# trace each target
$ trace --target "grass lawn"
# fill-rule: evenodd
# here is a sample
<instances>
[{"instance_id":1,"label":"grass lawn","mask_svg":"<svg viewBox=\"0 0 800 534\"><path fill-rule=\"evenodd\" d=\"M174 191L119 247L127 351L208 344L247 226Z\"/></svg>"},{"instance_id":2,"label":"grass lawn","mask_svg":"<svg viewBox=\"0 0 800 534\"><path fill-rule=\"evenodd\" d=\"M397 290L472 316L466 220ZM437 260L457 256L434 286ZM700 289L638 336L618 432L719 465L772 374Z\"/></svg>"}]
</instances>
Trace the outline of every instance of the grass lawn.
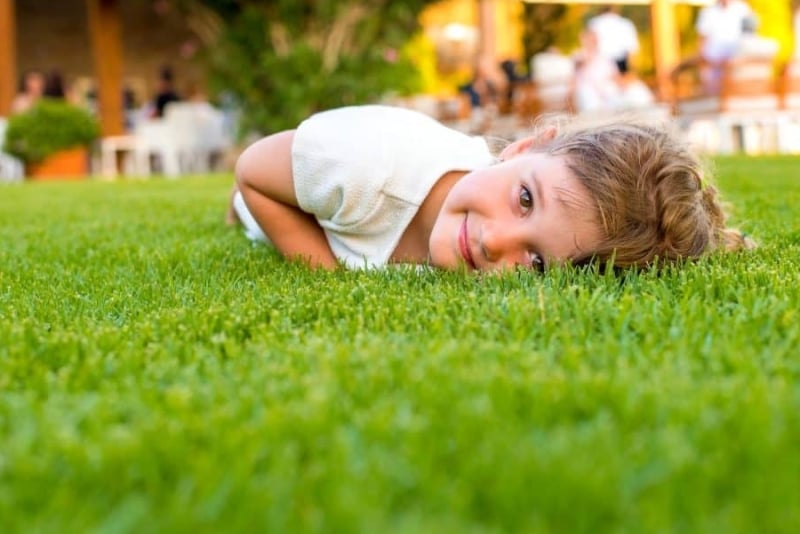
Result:
<instances>
[{"instance_id":1,"label":"grass lawn","mask_svg":"<svg viewBox=\"0 0 800 534\"><path fill-rule=\"evenodd\" d=\"M456 532L799 532L800 521L800 158L719 159L719 183L737 209L732 220L764 245L755 253L707 259L679 270L614 277L567 270L484 279L452 273L404 271L322 273L283 263L271 249L251 246L239 232L220 224L231 177L219 176L170 181L39 183L0 187L0 526L3 532Z\"/></svg>"}]
</instances>

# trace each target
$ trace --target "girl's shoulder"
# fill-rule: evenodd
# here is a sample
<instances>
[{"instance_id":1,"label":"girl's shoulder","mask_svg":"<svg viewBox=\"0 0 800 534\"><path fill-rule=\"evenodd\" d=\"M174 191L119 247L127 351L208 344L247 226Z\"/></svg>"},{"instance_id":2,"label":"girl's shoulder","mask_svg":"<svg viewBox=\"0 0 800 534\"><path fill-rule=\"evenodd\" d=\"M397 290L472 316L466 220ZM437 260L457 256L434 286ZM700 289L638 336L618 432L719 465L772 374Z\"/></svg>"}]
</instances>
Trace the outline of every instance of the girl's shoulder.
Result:
<instances>
[{"instance_id":1,"label":"girl's shoulder","mask_svg":"<svg viewBox=\"0 0 800 534\"><path fill-rule=\"evenodd\" d=\"M429 115L412 109L387 105L360 105L332 109L316 113L301 123L298 128L296 140L309 138L317 140L326 146L328 151L342 152L338 147L349 147L346 152L357 154L362 159L367 151L384 155L392 154L401 158L412 156L416 157L427 152L467 152L480 154L486 151L486 142L483 138L475 137L449 127ZM316 151L323 148L317 144Z\"/></svg>"},{"instance_id":2,"label":"girl's shoulder","mask_svg":"<svg viewBox=\"0 0 800 534\"><path fill-rule=\"evenodd\" d=\"M382 129L387 126L391 127L402 126L429 127L441 124L435 119L421 112L403 107L372 104L374 105L360 105L335 108L319 112L311 116L300 124L323 122L332 126L339 125L351 127L356 126L360 128L373 128Z\"/></svg>"}]
</instances>

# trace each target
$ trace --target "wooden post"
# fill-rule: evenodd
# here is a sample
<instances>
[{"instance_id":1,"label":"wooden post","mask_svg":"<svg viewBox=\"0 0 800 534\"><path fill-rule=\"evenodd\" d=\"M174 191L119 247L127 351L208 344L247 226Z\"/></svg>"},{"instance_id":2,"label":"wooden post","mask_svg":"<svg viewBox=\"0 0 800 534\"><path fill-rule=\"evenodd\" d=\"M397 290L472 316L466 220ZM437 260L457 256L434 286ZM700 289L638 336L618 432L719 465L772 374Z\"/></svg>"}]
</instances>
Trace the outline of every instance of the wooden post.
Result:
<instances>
[{"instance_id":1,"label":"wooden post","mask_svg":"<svg viewBox=\"0 0 800 534\"><path fill-rule=\"evenodd\" d=\"M479 57L495 59L496 54L496 28L494 0L478 0L478 15L479 37Z\"/></svg>"},{"instance_id":2,"label":"wooden post","mask_svg":"<svg viewBox=\"0 0 800 534\"><path fill-rule=\"evenodd\" d=\"M795 8L793 18L793 28L794 50L794 59L800 59L800 6Z\"/></svg>"},{"instance_id":3,"label":"wooden post","mask_svg":"<svg viewBox=\"0 0 800 534\"><path fill-rule=\"evenodd\" d=\"M673 101L673 87L671 79L671 72L679 61L679 40L676 22L674 0L653 0L651 4L651 24L653 35L654 57L654 64L656 72L656 87L659 99L666 101Z\"/></svg>"},{"instance_id":4,"label":"wooden post","mask_svg":"<svg viewBox=\"0 0 800 534\"><path fill-rule=\"evenodd\" d=\"M15 96L17 87L16 35L15 4L15 0L0 0L0 116L9 116L12 102Z\"/></svg>"},{"instance_id":5,"label":"wooden post","mask_svg":"<svg viewBox=\"0 0 800 534\"><path fill-rule=\"evenodd\" d=\"M97 84L98 106L102 135L106 136L121 135L124 131L124 121L122 95L122 52L119 7L119 0L87 0L88 16L93 60Z\"/></svg>"}]
</instances>

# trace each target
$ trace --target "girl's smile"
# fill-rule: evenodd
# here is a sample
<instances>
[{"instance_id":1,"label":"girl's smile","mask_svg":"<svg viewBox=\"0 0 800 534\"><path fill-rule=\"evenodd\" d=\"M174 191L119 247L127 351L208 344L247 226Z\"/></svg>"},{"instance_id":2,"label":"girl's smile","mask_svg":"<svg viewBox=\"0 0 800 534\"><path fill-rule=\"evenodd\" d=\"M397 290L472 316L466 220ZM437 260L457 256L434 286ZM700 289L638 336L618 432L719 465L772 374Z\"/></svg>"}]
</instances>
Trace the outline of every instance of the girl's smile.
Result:
<instances>
[{"instance_id":1,"label":"girl's smile","mask_svg":"<svg viewBox=\"0 0 800 534\"><path fill-rule=\"evenodd\" d=\"M459 236L458 236L460 251L463 259L467 266L472 269L476 269L476 265L472 255L468 232L467 217L466 215L461 226Z\"/></svg>"}]
</instances>

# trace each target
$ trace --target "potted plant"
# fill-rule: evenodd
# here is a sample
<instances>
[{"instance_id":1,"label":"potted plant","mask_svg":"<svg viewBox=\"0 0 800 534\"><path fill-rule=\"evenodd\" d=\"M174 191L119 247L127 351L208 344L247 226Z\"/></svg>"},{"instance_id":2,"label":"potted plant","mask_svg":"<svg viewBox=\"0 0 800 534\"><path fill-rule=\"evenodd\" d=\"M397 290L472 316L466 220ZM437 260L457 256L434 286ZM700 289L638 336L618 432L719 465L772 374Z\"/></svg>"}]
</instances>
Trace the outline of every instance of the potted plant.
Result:
<instances>
[{"instance_id":1,"label":"potted plant","mask_svg":"<svg viewBox=\"0 0 800 534\"><path fill-rule=\"evenodd\" d=\"M27 176L35 177L74 177L88 175L88 147L99 135L99 127L97 121L85 110L61 100L42 99L28 110L10 117L8 123L4 151L20 159L25 163Z\"/></svg>"}]
</instances>

